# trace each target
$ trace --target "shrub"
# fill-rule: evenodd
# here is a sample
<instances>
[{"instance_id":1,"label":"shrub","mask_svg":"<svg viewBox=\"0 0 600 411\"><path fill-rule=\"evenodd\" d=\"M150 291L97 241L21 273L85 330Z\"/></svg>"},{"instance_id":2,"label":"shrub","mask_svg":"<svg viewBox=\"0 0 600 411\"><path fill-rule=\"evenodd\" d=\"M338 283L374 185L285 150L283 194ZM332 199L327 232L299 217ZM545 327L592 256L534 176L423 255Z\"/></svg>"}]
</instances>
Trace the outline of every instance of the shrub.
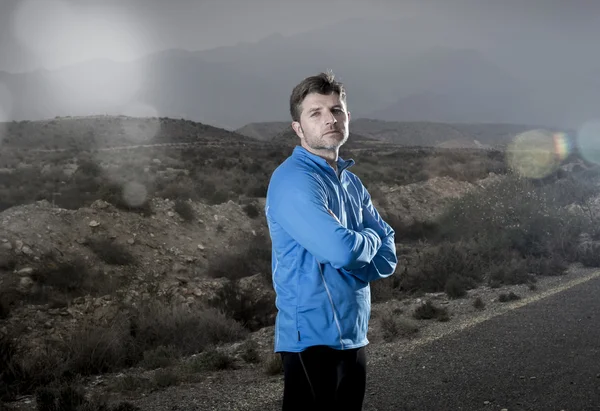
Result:
<instances>
[{"instance_id":1,"label":"shrub","mask_svg":"<svg viewBox=\"0 0 600 411\"><path fill-rule=\"evenodd\" d=\"M153 376L153 381L155 388L165 388L176 385L179 381L178 376L172 370L168 369L157 369Z\"/></svg>"},{"instance_id":2,"label":"shrub","mask_svg":"<svg viewBox=\"0 0 600 411\"><path fill-rule=\"evenodd\" d=\"M158 368L163 368L169 366L175 362L179 357L179 351L175 347L171 346L166 347L162 345L155 348L148 350L143 353L143 359L141 362L141 364L144 368L152 370Z\"/></svg>"},{"instance_id":3,"label":"shrub","mask_svg":"<svg viewBox=\"0 0 600 411\"><path fill-rule=\"evenodd\" d=\"M228 355L215 349L211 349L195 357L190 364L193 370L198 371L216 371L236 368L234 359Z\"/></svg>"},{"instance_id":4,"label":"shrub","mask_svg":"<svg viewBox=\"0 0 600 411\"><path fill-rule=\"evenodd\" d=\"M578 259L584 266L589 267L600 267L600 243L585 243L578 249Z\"/></svg>"},{"instance_id":5,"label":"shrub","mask_svg":"<svg viewBox=\"0 0 600 411\"><path fill-rule=\"evenodd\" d=\"M124 245L119 244L108 239L87 239L86 245L102 260L107 264L116 265L130 265L135 263L135 257L126 249Z\"/></svg>"},{"instance_id":6,"label":"shrub","mask_svg":"<svg viewBox=\"0 0 600 411\"><path fill-rule=\"evenodd\" d=\"M482 299L481 297L477 297L473 302L473 307L478 310L482 310L485 309L485 304Z\"/></svg>"},{"instance_id":7,"label":"shrub","mask_svg":"<svg viewBox=\"0 0 600 411\"><path fill-rule=\"evenodd\" d=\"M528 271L528 264L526 259L519 260L510 260L503 264L499 264L491 268L489 275L489 281L496 282L501 285L513 285L530 283L535 282L535 278Z\"/></svg>"},{"instance_id":8,"label":"shrub","mask_svg":"<svg viewBox=\"0 0 600 411\"><path fill-rule=\"evenodd\" d=\"M174 209L185 221L189 222L193 221L196 217L195 211L190 203L181 200L177 200L174 205Z\"/></svg>"},{"instance_id":9,"label":"shrub","mask_svg":"<svg viewBox=\"0 0 600 411\"><path fill-rule=\"evenodd\" d=\"M384 340L389 342L399 337L410 337L419 332L419 326L408 318L402 317L390 310L386 310L383 314L380 321L382 327Z\"/></svg>"},{"instance_id":10,"label":"shrub","mask_svg":"<svg viewBox=\"0 0 600 411\"><path fill-rule=\"evenodd\" d=\"M431 319L438 319L438 321L447 321L449 318L448 311L446 308L442 308L435 306L432 302L428 300L423 304L416 308L413 314L413 317L419 320L424 319L426 320Z\"/></svg>"},{"instance_id":11,"label":"shrub","mask_svg":"<svg viewBox=\"0 0 600 411\"><path fill-rule=\"evenodd\" d=\"M545 258L558 255L566 258L574 254L581 225L577 223L578 217L569 214L547 199L542 188L535 188L531 182L517 177L509 177L504 181L494 184L480 191L470 193L454 202L439 219L440 235L450 241L457 241L463 239L471 239L478 244L480 251L489 255L502 251L500 255L504 258L506 251L516 251L522 257Z\"/></svg>"},{"instance_id":12,"label":"shrub","mask_svg":"<svg viewBox=\"0 0 600 411\"><path fill-rule=\"evenodd\" d=\"M210 302L213 307L217 308L223 312L229 317L239 322L245 327L251 331L255 331L266 326L273 325L273 316L275 312L275 298L264 296L257 300L253 296L251 291L241 289L239 285L238 281L229 281L221 288L217 292L215 296Z\"/></svg>"},{"instance_id":13,"label":"shrub","mask_svg":"<svg viewBox=\"0 0 600 411\"><path fill-rule=\"evenodd\" d=\"M399 288L402 280L403 274L398 273L387 277L370 283L371 295L371 302L376 303L385 302L397 297L399 293Z\"/></svg>"},{"instance_id":14,"label":"shrub","mask_svg":"<svg viewBox=\"0 0 600 411\"><path fill-rule=\"evenodd\" d=\"M22 299L32 303L50 303L56 306L63 306L72 298L88 294L92 295L107 294L113 291L120 285L120 281L115 280L97 270L90 269L83 258L63 259L54 254L45 254L37 265L31 277L39 286L31 293L21 296Z\"/></svg>"},{"instance_id":15,"label":"shrub","mask_svg":"<svg viewBox=\"0 0 600 411\"><path fill-rule=\"evenodd\" d=\"M515 301L520 299L520 297L513 292L512 291L507 294L505 293L501 293L499 296L498 300L501 302L506 302Z\"/></svg>"},{"instance_id":16,"label":"shrub","mask_svg":"<svg viewBox=\"0 0 600 411\"><path fill-rule=\"evenodd\" d=\"M188 355L202 351L219 343L241 341L248 333L240 325L217 310L199 307L194 308L178 305L171 306L155 301L141 305L136 309L131 308L130 313L123 313L114 318L110 323L102 325L86 323L65 336L58 344L49 342L34 354L17 351L14 343L7 339L0 341L0 393L3 398L29 393L36 389L52 383L71 380L78 375L84 376L115 371L138 364L146 365L160 357ZM169 348L159 355L161 346Z\"/></svg>"},{"instance_id":17,"label":"shrub","mask_svg":"<svg viewBox=\"0 0 600 411\"><path fill-rule=\"evenodd\" d=\"M259 273L263 274L265 280L270 281L271 271L271 252L270 241L268 237L264 235L259 235L249 242L245 240L240 241L239 248L243 251L236 253L222 255L211 261L208 274L212 277L217 278L224 277L233 281Z\"/></svg>"},{"instance_id":18,"label":"shrub","mask_svg":"<svg viewBox=\"0 0 600 411\"><path fill-rule=\"evenodd\" d=\"M63 373L85 375L92 375L114 371L138 363L138 356L135 351L134 341L129 332L129 323L123 318L117 318L106 326L99 326L92 324L84 324L65 338L61 348L63 360Z\"/></svg>"},{"instance_id":19,"label":"shrub","mask_svg":"<svg viewBox=\"0 0 600 411\"><path fill-rule=\"evenodd\" d=\"M249 339L244 343L243 350L241 357L245 362L250 363L256 364L261 362L261 358L258 349L258 344L253 340Z\"/></svg>"},{"instance_id":20,"label":"shrub","mask_svg":"<svg viewBox=\"0 0 600 411\"><path fill-rule=\"evenodd\" d=\"M445 285L445 291L447 295L451 298L460 298L466 295L467 293L466 287L469 285L470 281L465 282L464 278L456 274L452 274L448 279Z\"/></svg>"},{"instance_id":21,"label":"shrub","mask_svg":"<svg viewBox=\"0 0 600 411\"><path fill-rule=\"evenodd\" d=\"M127 402L122 402L113 407L109 407L103 398L96 396L87 400L83 387L72 383L64 383L56 386L39 388L35 394L36 402L38 411L136 411L140 411L140 409Z\"/></svg>"},{"instance_id":22,"label":"shrub","mask_svg":"<svg viewBox=\"0 0 600 411\"><path fill-rule=\"evenodd\" d=\"M0 270L13 271L16 266L17 263L17 259L15 255L11 252L10 251L3 248L0 248Z\"/></svg>"},{"instance_id":23,"label":"shrub","mask_svg":"<svg viewBox=\"0 0 600 411\"><path fill-rule=\"evenodd\" d=\"M487 264L473 249L472 245L465 243L452 244L447 242L419 253L417 261L411 264L406 273L401 279L400 288L409 292L421 291L430 292L446 291L448 281L452 281L448 286L449 292L459 292L457 285L461 288L467 289L475 287L482 279Z\"/></svg>"},{"instance_id":24,"label":"shrub","mask_svg":"<svg viewBox=\"0 0 600 411\"><path fill-rule=\"evenodd\" d=\"M283 362L281 357L278 353L276 354L270 354L264 366L265 373L270 376L278 375L282 374L284 370L283 366Z\"/></svg>"},{"instance_id":25,"label":"shrub","mask_svg":"<svg viewBox=\"0 0 600 411\"><path fill-rule=\"evenodd\" d=\"M245 212L250 218L254 219L260 216L260 212L258 208L255 204L248 204L243 207Z\"/></svg>"},{"instance_id":26,"label":"shrub","mask_svg":"<svg viewBox=\"0 0 600 411\"><path fill-rule=\"evenodd\" d=\"M17 345L9 335L0 335L0 401L10 400L20 393L24 378L26 373L18 357Z\"/></svg>"},{"instance_id":27,"label":"shrub","mask_svg":"<svg viewBox=\"0 0 600 411\"><path fill-rule=\"evenodd\" d=\"M395 230L395 241L398 242L405 241L432 240L436 240L439 230L438 222L430 221L414 221L409 224L404 223L398 216L393 214L388 217L387 222Z\"/></svg>"},{"instance_id":28,"label":"shrub","mask_svg":"<svg viewBox=\"0 0 600 411\"><path fill-rule=\"evenodd\" d=\"M248 333L240 325L220 311L212 308L206 309L188 307L184 305L168 305L158 302L149 302L142 306L132 317L130 331L135 341L136 351L141 353L160 346L170 346L182 355L188 355L202 351L209 346L224 342L232 342L241 340Z\"/></svg>"}]
</instances>

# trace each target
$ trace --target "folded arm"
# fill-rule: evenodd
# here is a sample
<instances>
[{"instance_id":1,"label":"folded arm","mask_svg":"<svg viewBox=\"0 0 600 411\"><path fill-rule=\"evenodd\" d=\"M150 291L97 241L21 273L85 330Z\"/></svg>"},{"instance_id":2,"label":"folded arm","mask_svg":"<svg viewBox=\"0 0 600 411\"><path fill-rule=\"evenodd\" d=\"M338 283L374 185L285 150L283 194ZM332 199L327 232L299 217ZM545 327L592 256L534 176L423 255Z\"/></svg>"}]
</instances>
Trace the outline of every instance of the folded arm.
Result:
<instances>
[{"instance_id":1,"label":"folded arm","mask_svg":"<svg viewBox=\"0 0 600 411\"><path fill-rule=\"evenodd\" d=\"M384 221L374 206L370 196L366 189L364 189L363 206L362 211L364 228L369 228L374 230L382 240L382 244L371 262L360 268L351 269L345 266L343 270L347 273L354 276L363 281L368 282L387 277L394 273L398 262L397 257L395 243L395 233L391 226Z\"/></svg>"},{"instance_id":2,"label":"folded arm","mask_svg":"<svg viewBox=\"0 0 600 411\"><path fill-rule=\"evenodd\" d=\"M326 191L316 178L309 174L291 184L289 182L278 180L272 185L267 212L268 217L281 226L289 235L314 256L321 263L328 263L338 270L343 267L352 268L364 266L372 261L383 242L373 228L366 228L362 231L354 231L341 226L328 211Z\"/></svg>"}]
</instances>

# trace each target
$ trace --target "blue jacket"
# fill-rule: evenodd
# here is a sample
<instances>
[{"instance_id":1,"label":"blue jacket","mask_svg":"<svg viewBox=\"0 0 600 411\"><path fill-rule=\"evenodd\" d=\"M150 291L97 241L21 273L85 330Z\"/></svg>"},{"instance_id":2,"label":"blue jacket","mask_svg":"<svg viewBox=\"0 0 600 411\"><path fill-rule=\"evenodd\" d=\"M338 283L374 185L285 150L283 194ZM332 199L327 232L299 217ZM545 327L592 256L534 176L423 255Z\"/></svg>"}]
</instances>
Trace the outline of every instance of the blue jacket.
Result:
<instances>
[{"instance_id":1,"label":"blue jacket","mask_svg":"<svg viewBox=\"0 0 600 411\"><path fill-rule=\"evenodd\" d=\"M337 349L357 348L368 344L367 333L371 307L370 282L394 274L397 262L393 229L383 220L373 205L369 194L358 177L348 170L355 162L338 158L338 174L324 159L297 145L290 156L274 170L268 186L265 209L272 245L272 279L276 295L275 352L285 351L298 352L314 345L324 345Z\"/></svg>"}]
</instances>

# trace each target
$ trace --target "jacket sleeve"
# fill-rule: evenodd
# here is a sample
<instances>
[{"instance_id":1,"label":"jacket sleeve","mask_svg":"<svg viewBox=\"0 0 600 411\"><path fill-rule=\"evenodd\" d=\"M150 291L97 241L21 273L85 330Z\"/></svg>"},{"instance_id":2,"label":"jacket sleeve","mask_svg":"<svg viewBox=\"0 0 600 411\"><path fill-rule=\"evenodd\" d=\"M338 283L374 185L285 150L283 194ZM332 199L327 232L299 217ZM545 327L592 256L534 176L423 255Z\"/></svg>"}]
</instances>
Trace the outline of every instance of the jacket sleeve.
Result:
<instances>
[{"instance_id":1,"label":"jacket sleeve","mask_svg":"<svg viewBox=\"0 0 600 411\"><path fill-rule=\"evenodd\" d=\"M381 245L381 239L373 229L367 228L360 232L347 229L336 220L328 211L327 198L325 190L320 182L313 176L309 174L304 174L292 184L281 179L272 182L268 195L267 218L280 225L292 238L313 255L321 263L328 263L337 269L344 267L361 267L371 262Z\"/></svg>"},{"instance_id":2,"label":"jacket sleeve","mask_svg":"<svg viewBox=\"0 0 600 411\"><path fill-rule=\"evenodd\" d=\"M374 206L367 190L363 187L364 192L362 213L363 215L363 226L374 230L382 240L382 244L372 261L368 264L361 268L355 269L350 269L344 268L343 271L363 281L368 282L387 277L394 273L398 262L397 257L395 243L395 233L391 226L384 221Z\"/></svg>"}]
</instances>

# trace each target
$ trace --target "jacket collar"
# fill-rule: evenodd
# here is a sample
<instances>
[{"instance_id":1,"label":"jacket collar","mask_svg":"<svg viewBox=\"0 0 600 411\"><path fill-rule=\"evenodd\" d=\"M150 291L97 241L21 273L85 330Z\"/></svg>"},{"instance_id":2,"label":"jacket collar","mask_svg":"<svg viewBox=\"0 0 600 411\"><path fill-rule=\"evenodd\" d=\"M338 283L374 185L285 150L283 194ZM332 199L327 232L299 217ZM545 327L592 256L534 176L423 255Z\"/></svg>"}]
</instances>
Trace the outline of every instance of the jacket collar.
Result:
<instances>
[{"instance_id":1,"label":"jacket collar","mask_svg":"<svg viewBox=\"0 0 600 411\"><path fill-rule=\"evenodd\" d=\"M301 159L305 161L309 160L323 167L331 167L325 159L310 152L303 147L297 144L294 149L292 155L295 158ZM354 165L355 161L352 159L344 160L339 155L337 160L338 176L346 169Z\"/></svg>"}]
</instances>

